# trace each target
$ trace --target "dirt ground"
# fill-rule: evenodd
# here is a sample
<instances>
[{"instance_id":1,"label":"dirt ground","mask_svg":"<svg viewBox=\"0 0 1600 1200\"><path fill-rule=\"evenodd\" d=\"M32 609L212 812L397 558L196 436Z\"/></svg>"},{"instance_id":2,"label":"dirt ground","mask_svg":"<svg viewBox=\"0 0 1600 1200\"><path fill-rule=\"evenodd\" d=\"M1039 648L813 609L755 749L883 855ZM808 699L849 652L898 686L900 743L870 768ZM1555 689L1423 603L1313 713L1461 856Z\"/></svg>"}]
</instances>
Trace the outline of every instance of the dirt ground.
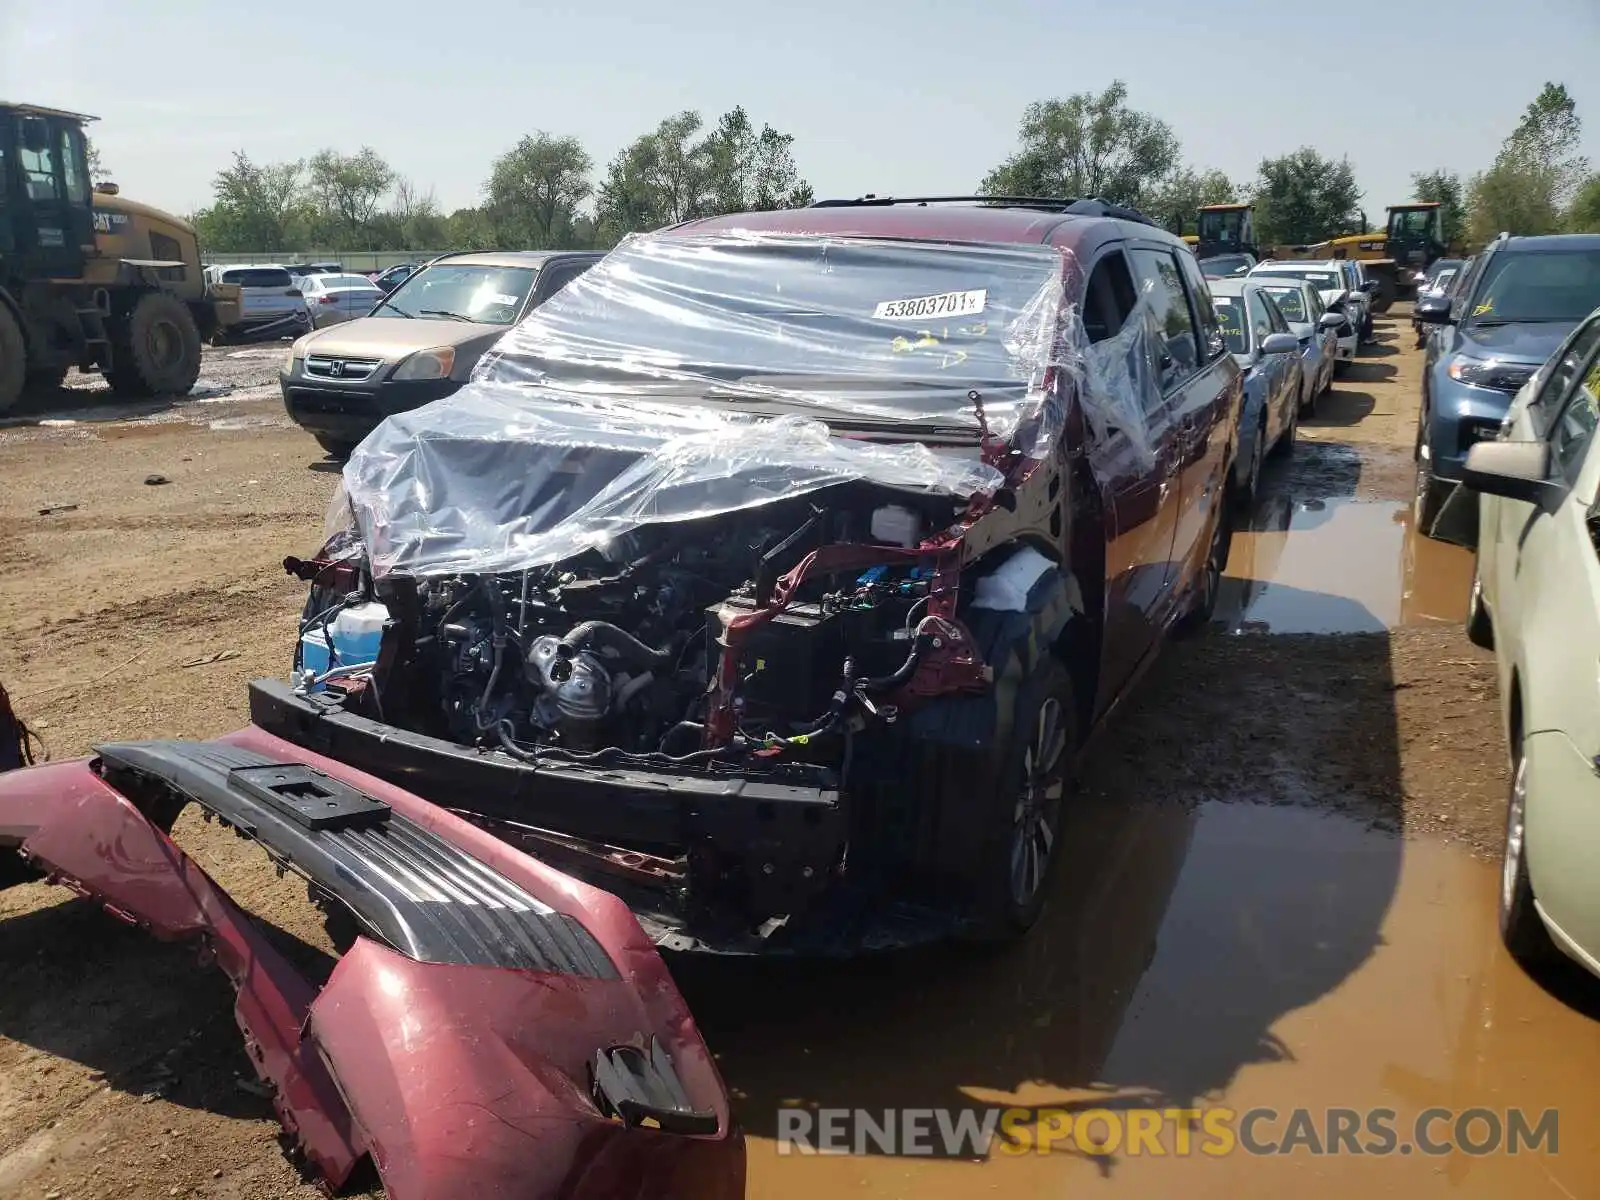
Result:
<instances>
[{"instance_id":1,"label":"dirt ground","mask_svg":"<svg viewBox=\"0 0 1600 1200\"><path fill-rule=\"evenodd\" d=\"M0 424L0 676L55 758L85 753L103 739L216 736L244 722L246 680L286 672L303 590L281 571L282 557L314 550L337 475L311 439L284 421L271 380L279 351L209 352L203 378L225 393L133 410L99 410L68 393ZM1290 515L1275 562L1288 563L1301 527L1342 503L1392 524L1404 540L1345 543L1340 570L1395 578L1396 612L1373 600L1321 632L1251 632L1252 586L1281 600L1294 578L1233 564L1242 592L1239 625L1172 645L1098 748L1083 788L1093 804L1152 794L1184 805L1242 801L1331 811L1413 839L1457 843L1483 858L1497 855L1506 777L1491 658L1465 641L1453 606L1465 557L1451 547L1416 549L1405 524L1420 356L1409 349L1409 325L1392 322L1301 430L1295 457L1269 471L1264 512L1275 502ZM244 1061L225 983L182 947L160 946L42 883L0 893L0 1195L75 1200L109 1197L307 1197L316 1194L279 1151L276 1124ZM323 935L300 890L281 882L232 835L185 818L177 832L189 851L257 913L316 945ZM742 1104L786 1092L742 1046L737 990L698 991L689 970L686 990ZM1442 577L1440 611L1419 612L1411 597ZM786 1190L753 1171L752 1195Z\"/></svg>"}]
</instances>

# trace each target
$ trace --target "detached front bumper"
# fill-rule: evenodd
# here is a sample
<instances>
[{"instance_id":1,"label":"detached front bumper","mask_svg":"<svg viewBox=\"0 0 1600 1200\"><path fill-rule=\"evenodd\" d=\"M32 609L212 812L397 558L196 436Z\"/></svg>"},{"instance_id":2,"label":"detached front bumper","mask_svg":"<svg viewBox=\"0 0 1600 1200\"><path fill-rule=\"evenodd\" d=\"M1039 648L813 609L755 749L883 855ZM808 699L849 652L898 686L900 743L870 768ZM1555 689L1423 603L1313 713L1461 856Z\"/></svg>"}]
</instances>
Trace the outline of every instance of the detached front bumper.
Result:
<instances>
[{"instance_id":1,"label":"detached front bumper","mask_svg":"<svg viewBox=\"0 0 1600 1200\"><path fill-rule=\"evenodd\" d=\"M535 766L506 756L399 729L346 711L330 694L296 695L287 683L264 678L250 684L251 720L257 727L343 763L397 783L627 902L649 937L662 949L742 955L845 956L942 940L959 932L966 915L958 908L887 897L881 880L860 865L847 874L845 860L855 815L831 770L796 763L756 775L546 762Z\"/></svg>"},{"instance_id":2,"label":"detached front bumper","mask_svg":"<svg viewBox=\"0 0 1600 1200\"><path fill-rule=\"evenodd\" d=\"M613 1198L642 1195L733 1200L743 1195L743 1146L715 1066L663 964L623 905L394 786L253 729L210 743L152 742L104 746L98 758L14 771L0 778L0 849L165 940L194 940L237 989L236 1017L283 1126L330 1189L343 1186L362 1157L371 1157L392 1200L472 1200L492 1196ZM191 802L216 815L354 915L361 931L320 992L287 961L258 927L167 834L180 810Z\"/></svg>"}]
</instances>

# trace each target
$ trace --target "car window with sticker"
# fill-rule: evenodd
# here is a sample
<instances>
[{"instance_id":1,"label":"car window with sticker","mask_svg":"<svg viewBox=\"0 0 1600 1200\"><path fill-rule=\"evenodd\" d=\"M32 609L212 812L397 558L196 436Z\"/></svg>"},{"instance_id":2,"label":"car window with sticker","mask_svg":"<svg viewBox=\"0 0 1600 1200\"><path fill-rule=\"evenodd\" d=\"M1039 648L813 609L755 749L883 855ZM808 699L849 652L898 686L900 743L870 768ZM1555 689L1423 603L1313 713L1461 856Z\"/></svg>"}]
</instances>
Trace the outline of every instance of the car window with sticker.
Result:
<instances>
[{"instance_id":1,"label":"car window with sticker","mask_svg":"<svg viewBox=\"0 0 1600 1200\"><path fill-rule=\"evenodd\" d=\"M1280 285L1278 286L1266 286L1262 289L1274 300L1285 319L1290 322L1305 323L1310 322L1314 319L1306 310L1306 303L1303 290L1299 286Z\"/></svg>"},{"instance_id":2,"label":"car window with sticker","mask_svg":"<svg viewBox=\"0 0 1600 1200\"><path fill-rule=\"evenodd\" d=\"M1244 307L1240 297L1233 296L1214 296L1213 301L1227 348L1232 354L1248 354L1249 341L1244 322Z\"/></svg>"}]
</instances>

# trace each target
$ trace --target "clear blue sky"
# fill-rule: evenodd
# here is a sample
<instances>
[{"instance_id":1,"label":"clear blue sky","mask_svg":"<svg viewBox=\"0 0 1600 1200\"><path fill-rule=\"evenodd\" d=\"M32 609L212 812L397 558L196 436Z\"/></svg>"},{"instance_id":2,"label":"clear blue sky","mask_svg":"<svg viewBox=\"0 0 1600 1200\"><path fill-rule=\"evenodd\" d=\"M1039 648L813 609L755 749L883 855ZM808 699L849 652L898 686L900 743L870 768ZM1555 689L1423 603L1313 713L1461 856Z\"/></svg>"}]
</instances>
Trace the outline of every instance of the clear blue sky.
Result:
<instances>
[{"instance_id":1,"label":"clear blue sky","mask_svg":"<svg viewBox=\"0 0 1600 1200\"><path fill-rule=\"evenodd\" d=\"M7 97L100 115L93 135L124 194L185 213L209 200L211 177L237 148L264 162L369 144L448 208L475 202L492 157L534 129L578 136L596 160L597 173L621 146L674 111L699 108L709 120L734 105L794 136L798 165L820 194L964 192L1015 147L1017 122L1027 102L1127 80L1132 103L1169 121L1191 162L1249 179L1260 159L1306 145L1353 162L1369 215L1408 197L1411 172L1440 166L1468 173L1485 165L1546 78L1567 84L1586 122L1584 151L1600 166L1600 0L1330 0L1298 4L1271 0L1087 2L796 0L781 5L743 0L596 0L539 7L496 0L334 0L330 2L207 0L0 0L0 91Z\"/></svg>"}]
</instances>

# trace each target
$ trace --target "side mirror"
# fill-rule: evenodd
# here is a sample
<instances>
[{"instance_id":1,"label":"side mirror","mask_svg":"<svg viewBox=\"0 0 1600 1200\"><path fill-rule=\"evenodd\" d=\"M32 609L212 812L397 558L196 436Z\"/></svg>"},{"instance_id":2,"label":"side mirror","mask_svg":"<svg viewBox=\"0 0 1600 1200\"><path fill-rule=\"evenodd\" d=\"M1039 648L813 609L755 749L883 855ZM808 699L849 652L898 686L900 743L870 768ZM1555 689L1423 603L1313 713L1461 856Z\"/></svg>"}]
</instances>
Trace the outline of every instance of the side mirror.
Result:
<instances>
[{"instance_id":1,"label":"side mirror","mask_svg":"<svg viewBox=\"0 0 1600 1200\"><path fill-rule=\"evenodd\" d=\"M1330 310L1322 315L1318 321L1318 326L1323 329L1334 329L1344 323L1344 317L1342 313Z\"/></svg>"},{"instance_id":2,"label":"side mirror","mask_svg":"<svg viewBox=\"0 0 1600 1200\"><path fill-rule=\"evenodd\" d=\"M1297 353L1299 349L1299 340L1291 333L1276 332L1270 334L1262 340L1260 347L1261 355L1273 355L1291 353Z\"/></svg>"},{"instance_id":3,"label":"side mirror","mask_svg":"<svg viewBox=\"0 0 1600 1200\"><path fill-rule=\"evenodd\" d=\"M1413 314L1415 319L1421 323L1445 325L1454 323L1451 314L1451 303L1447 300L1441 298L1421 301L1415 305Z\"/></svg>"},{"instance_id":4,"label":"side mirror","mask_svg":"<svg viewBox=\"0 0 1600 1200\"><path fill-rule=\"evenodd\" d=\"M1375 295L1380 289L1380 284L1378 280L1374 279L1367 279L1362 286L1364 291L1369 295Z\"/></svg>"},{"instance_id":5,"label":"side mirror","mask_svg":"<svg viewBox=\"0 0 1600 1200\"><path fill-rule=\"evenodd\" d=\"M1497 442L1480 442L1472 446L1465 461L1462 477L1462 485L1479 492L1533 504L1552 512L1567 495L1565 484L1551 478L1549 445L1544 442Z\"/></svg>"}]
</instances>

